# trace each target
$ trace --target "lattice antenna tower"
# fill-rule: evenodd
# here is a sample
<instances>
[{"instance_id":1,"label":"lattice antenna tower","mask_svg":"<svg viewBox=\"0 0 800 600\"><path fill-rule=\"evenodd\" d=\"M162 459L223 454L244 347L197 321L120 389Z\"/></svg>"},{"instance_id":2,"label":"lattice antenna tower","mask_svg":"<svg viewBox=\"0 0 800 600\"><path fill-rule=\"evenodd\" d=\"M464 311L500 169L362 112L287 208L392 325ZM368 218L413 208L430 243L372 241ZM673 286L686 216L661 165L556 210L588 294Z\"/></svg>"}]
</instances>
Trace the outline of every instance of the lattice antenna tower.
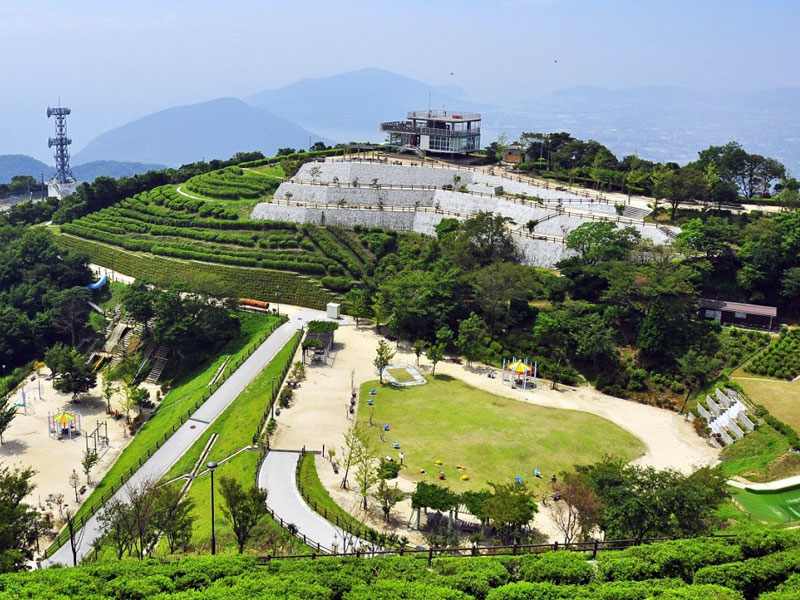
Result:
<instances>
[{"instance_id":1,"label":"lattice antenna tower","mask_svg":"<svg viewBox=\"0 0 800 600\"><path fill-rule=\"evenodd\" d=\"M66 107L61 107L59 101L59 106L56 108L47 107L47 117L55 116L55 137L48 140L48 147L55 147L54 156L55 160L56 172L53 178L60 183L70 183L76 181L69 165L69 155L68 146L73 142L67 135L66 116L70 114L71 110Z\"/></svg>"}]
</instances>

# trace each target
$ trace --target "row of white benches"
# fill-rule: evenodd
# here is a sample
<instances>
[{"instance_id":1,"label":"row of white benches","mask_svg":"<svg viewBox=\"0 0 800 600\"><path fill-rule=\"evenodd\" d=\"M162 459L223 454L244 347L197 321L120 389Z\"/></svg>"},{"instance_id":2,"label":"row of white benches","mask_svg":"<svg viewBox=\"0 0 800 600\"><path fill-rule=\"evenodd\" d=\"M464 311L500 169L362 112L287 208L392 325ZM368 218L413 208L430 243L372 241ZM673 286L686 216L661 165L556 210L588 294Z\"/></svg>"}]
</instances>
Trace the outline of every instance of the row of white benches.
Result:
<instances>
[{"instance_id":1,"label":"row of white benches","mask_svg":"<svg viewBox=\"0 0 800 600\"><path fill-rule=\"evenodd\" d=\"M731 389L721 390L716 388L715 393L716 400L707 395L705 400L708 410L699 402L697 406L699 414L707 420L710 430L726 445L732 444L737 439L741 439L748 432L754 430L754 424L747 415L747 409L736 391Z\"/></svg>"}]
</instances>

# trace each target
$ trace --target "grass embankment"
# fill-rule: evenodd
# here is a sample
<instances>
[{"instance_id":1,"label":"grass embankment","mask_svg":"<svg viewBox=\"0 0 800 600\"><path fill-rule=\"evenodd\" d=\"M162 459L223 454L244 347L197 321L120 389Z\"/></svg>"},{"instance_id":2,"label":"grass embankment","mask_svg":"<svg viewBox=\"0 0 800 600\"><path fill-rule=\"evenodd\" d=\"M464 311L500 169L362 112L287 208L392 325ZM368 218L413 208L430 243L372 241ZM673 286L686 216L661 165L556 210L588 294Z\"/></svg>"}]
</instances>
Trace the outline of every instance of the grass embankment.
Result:
<instances>
[{"instance_id":1,"label":"grass embankment","mask_svg":"<svg viewBox=\"0 0 800 600\"><path fill-rule=\"evenodd\" d=\"M439 375L424 385L405 388L379 387L377 381L366 382L361 388L358 425L379 455L398 455L391 445L397 441L405 455L404 474L413 479L437 483L440 468L446 473L448 485L456 490L481 489L489 482L502 483L512 481L517 476L534 483L534 468L540 469L547 485L551 475L571 470L573 465L593 463L610 454L628 460L641 454L644 445L640 440L606 419L583 412L541 407L497 396L470 386L449 376ZM379 388L374 400L373 426L368 425L372 408L366 404L370 388ZM383 424L391 426L381 442L379 435ZM462 474L470 477L469 481L460 481ZM443 466L435 465L435 460L442 460ZM465 470L456 470L460 464Z\"/></svg>"},{"instance_id":2,"label":"grass embankment","mask_svg":"<svg viewBox=\"0 0 800 600\"><path fill-rule=\"evenodd\" d=\"M761 424L757 429L732 445L725 448L722 453L724 461L721 466L726 475L731 476L737 475L754 482L770 481L791 476L800 472L800 454L789 452L789 445L785 436L766 424Z\"/></svg>"},{"instance_id":3,"label":"grass embankment","mask_svg":"<svg viewBox=\"0 0 800 600\"><path fill-rule=\"evenodd\" d=\"M272 377L275 377L275 385L279 388L284 368L292 359L299 332L285 345L224 412L212 423L204 433L175 464L162 480L167 481L182 474L189 473L202 453L211 435L215 433L219 435L204 462L217 461L220 465L215 473L217 485L221 476L232 477L248 487L253 486L259 451L247 450L228 460L224 460L244 448L252 446L253 437L262 414L269 403ZM211 529L210 512L210 478L207 474L194 480L188 493L195 503L194 514L197 518L194 525L193 546L201 548L208 544ZM236 551L236 541L229 523L223 518L218 518L216 526L218 548L222 551ZM222 501L218 486L215 490L217 508Z\"/></svg>"},{"instance_id":4,"label":"grass embankment","mask_svg":"<svg viewBox=\"0 0 800 600\"><path fill-rule=\"evenodd\" d=\"M233 363L248 352L249 348L276 322L278 318L258 313L241 313L241 327L240 334L223 347L216 357L184 375L177 378L172 390L166 395L155 414L143 426L120 455L116 462L96 486L77 512L76 519L86 512L120 477L137 464L140 458L145 457L147 452L180 418L199 399L210 389L209 384L227 356L231 356L229 364Z\"/></svg>"},{"instance_id":5,"label":"grass embankment","mask_svg":"<svg viewBox=\"0 0 800 600\"><path fill-rule=\"evenodd\" d=\"M406 368L388 368L387 370L390 375L397 381L401 383L405 383L409 382L414 381L414 379Z\"/></svg>"},{"instance_id":6,"label":"grass embankment","mask_svg":"<svg viewBox=\"0 0 800 600\"><path fill-rule=\"evenodd\" d=\"M278 300L283 303L323 309L328 302L340 300L337 295L324 289L319 282L310 277L290 272L254 268L230 266L162 257L144 253L128 251L118 247L91 240L64 235L53 231L56 243L61 247L82 251L89 255L91 261L102 266L136 278L146 277L157 286L166 288L177 282L185 283L189 290L214 296L244 297L273 302ZM278 299L276 291L281 295Z\"/></svg>"},{"instance_id":7,"label":"grass embankment","mask_svg":"<svg viewBox=\"0 0 800 600\"><path fill-rule=\"evenodd\" d=\"M753 519L770 523L785 524L800 521L800 485L792 488L774 492L756 492L731 488L732 493L734 497L749 515Z\"/></svg>"},{"instance_id":8,"label":"grass embankment","mask_svg":"<svg viewBox=\"0 0 800 600\"><path fill-rule=\"evenodd\" d=\"M351 531L363 530L365 526L334 501L321 482L318 475L315 463L315 455L307 452L300 460L298 482L303 491L308 497L304 498L309 506L332 523L344 529Z\"/></svg>"}]
</instances>

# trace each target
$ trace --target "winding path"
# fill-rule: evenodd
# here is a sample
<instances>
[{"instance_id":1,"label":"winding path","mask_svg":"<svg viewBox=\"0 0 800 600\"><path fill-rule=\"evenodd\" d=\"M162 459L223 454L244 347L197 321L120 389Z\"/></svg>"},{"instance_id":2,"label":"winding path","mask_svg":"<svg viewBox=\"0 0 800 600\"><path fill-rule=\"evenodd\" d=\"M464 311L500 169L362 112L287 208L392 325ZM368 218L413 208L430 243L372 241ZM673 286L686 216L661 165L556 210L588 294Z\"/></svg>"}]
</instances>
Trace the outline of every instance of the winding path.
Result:
<instances>
[{"instance_id":1,"label":"winding path","mask_svg":"<svg viewBox=\"0 0 800 600\"><path fill-rule=\"evenodd\" d=\"M306 321L324 317L324 313L308 309L303 309L273 333L228 379L153 455L130 479L130 485L135 486L145 481L160 479L170 468L192 445L244 389L257 374L261 372ZM101 535L97 513L76 533L78 560L87 555L92 549L93 542ZM72 565L73 558L69 542L60 548L48 559L42 561L43 567L57 564ZM112 498L125 502L128 498L127 486L123 486Z\"/></svg>"},{"instance_id":2,"label":"winding path","mask_svg":"<svg viewBox=\"0 0 800 600\"><path fill-rule=\"evenodd\" d=\"M258 486L268 491L267 504L274 516L280 518L284 523L295 525L298 533L308 545L317 547L322 551L330 553L334 546L339 552L351 550L344 547L345 542L351 544L357 540L331 523L308 506L301 496L296 484L295 474L300 455L300 451L273 450L267 456L258 474ZM359 546L362 540L358 540Z\"/></svg>"}]
</instances>

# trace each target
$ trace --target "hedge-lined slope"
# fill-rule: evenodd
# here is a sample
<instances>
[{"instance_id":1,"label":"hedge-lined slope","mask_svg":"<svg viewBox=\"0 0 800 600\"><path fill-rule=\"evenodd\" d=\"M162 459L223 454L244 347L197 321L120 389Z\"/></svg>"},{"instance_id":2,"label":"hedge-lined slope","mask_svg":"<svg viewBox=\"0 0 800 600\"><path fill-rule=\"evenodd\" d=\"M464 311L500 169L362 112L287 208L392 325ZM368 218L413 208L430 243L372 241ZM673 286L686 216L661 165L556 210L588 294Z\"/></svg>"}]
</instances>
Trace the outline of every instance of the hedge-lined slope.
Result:
<instances>
[{"instance_id":1,"label":"hedge-lined slope","mask_svg":"<svg viewBox=\"0 0 800 600\"><path fill-rule=\"evenodd\" d=\"M800 537L795 533L768 533L737 539L733 544L717 539L682 540L645 545L618 552L601 552L595 565L582 555L565 551L519 556L435 559L429 567L425 557L398 557L367 559L329 557L312 560L276 560L261 566L251 556L225 556L185 559L175 562L148 561L140 562L111 561L69 569L54 569L0 576L0 600L35 598L43 600L73 598L96 600L102 598L172 600L240 600L263 599L344 600L538 600L563 599L644 600L652 598L692 600L786 600L797 597L800 582L794 573L800 563Z\"/></svg>"},{"instance_id":2,"label":"hedge-lined slope","mask_svg":"<svg viewBox=\"0 0 800 600\"><path fill-rule=\"evenodd\" d=\"M236 201L193 198L181 194L170 184L140 194L61 226L61 232L82 240L97 242L136 253L229 266L253 268L245 276L219 275L225 271L215 271L215 278L227 279L225 286L216 286L226 293L274 300L276 283L281 286L281 299L287 302L298 302L309 296L311 303L301 302L316 308L336 294L312 293L296 282L284 287L273 272L266 277L262 270L278 271L311 276L333 292L346 292L358 281L372 275L377 261L373 249L375 232L368 231L358 234L335 227L244 218L240 216ZM280 180L276 177L260 175L233 167L222 172L216 171L191 180L217 181L216 188L205 188L205 194L227 195L222 181L231 183L231 197L243 197L250 193L247 186L254 181L252 193L261 194L260 188ZM93 261L113 269L112 256L95 244L84 243L80 248L88 252ZM200 291L219 293L202 277L182 271L179 276ZM133 275L145 275L163 282L157 269L151 272L142 262L135 273L116 266L119 271ZM258 289L258 294L246 293L246 289ZM244 286L242 279L256 279ZM202 288L194 285L199 279L203 281ZM231 276L236 278L236 285L231 285Z\"/></svg>"},{"instance_id":3,"label":"hedge-lined slope","mask_svg":"<svg viewBox=\"0 0 800 600\"><path fill-rule=\"evenodd\" d=\"M294 273L264 269L244 268L167 258L129 251L102 243L61 234L55 234L56 243L62 247L79 250L88 254L93 262L133 277L147 277L158 286L166 287L177 282L183 282L191 290L216 296L245 297L265 300L272 302L276 301L321 309L329 302L338 299L334 294L326 290L314 279ZM276 287L281 297L276 298Z\"/></svg>"},{"instance_id":4,"label":"hedge-lined slope","mask_svg":"<svg viewBox=\"0 0 800 600\"><path fill-rule=\"evenodd\" d=\"M238 199L258 199L270 195L277 189L281 182L282 178L265 175L248 176L240 167L227 167L227 168L209 172L195 177L188 181L185 186L186 191L212 198L233 200Z\"/></svg>"}]
</instances>

